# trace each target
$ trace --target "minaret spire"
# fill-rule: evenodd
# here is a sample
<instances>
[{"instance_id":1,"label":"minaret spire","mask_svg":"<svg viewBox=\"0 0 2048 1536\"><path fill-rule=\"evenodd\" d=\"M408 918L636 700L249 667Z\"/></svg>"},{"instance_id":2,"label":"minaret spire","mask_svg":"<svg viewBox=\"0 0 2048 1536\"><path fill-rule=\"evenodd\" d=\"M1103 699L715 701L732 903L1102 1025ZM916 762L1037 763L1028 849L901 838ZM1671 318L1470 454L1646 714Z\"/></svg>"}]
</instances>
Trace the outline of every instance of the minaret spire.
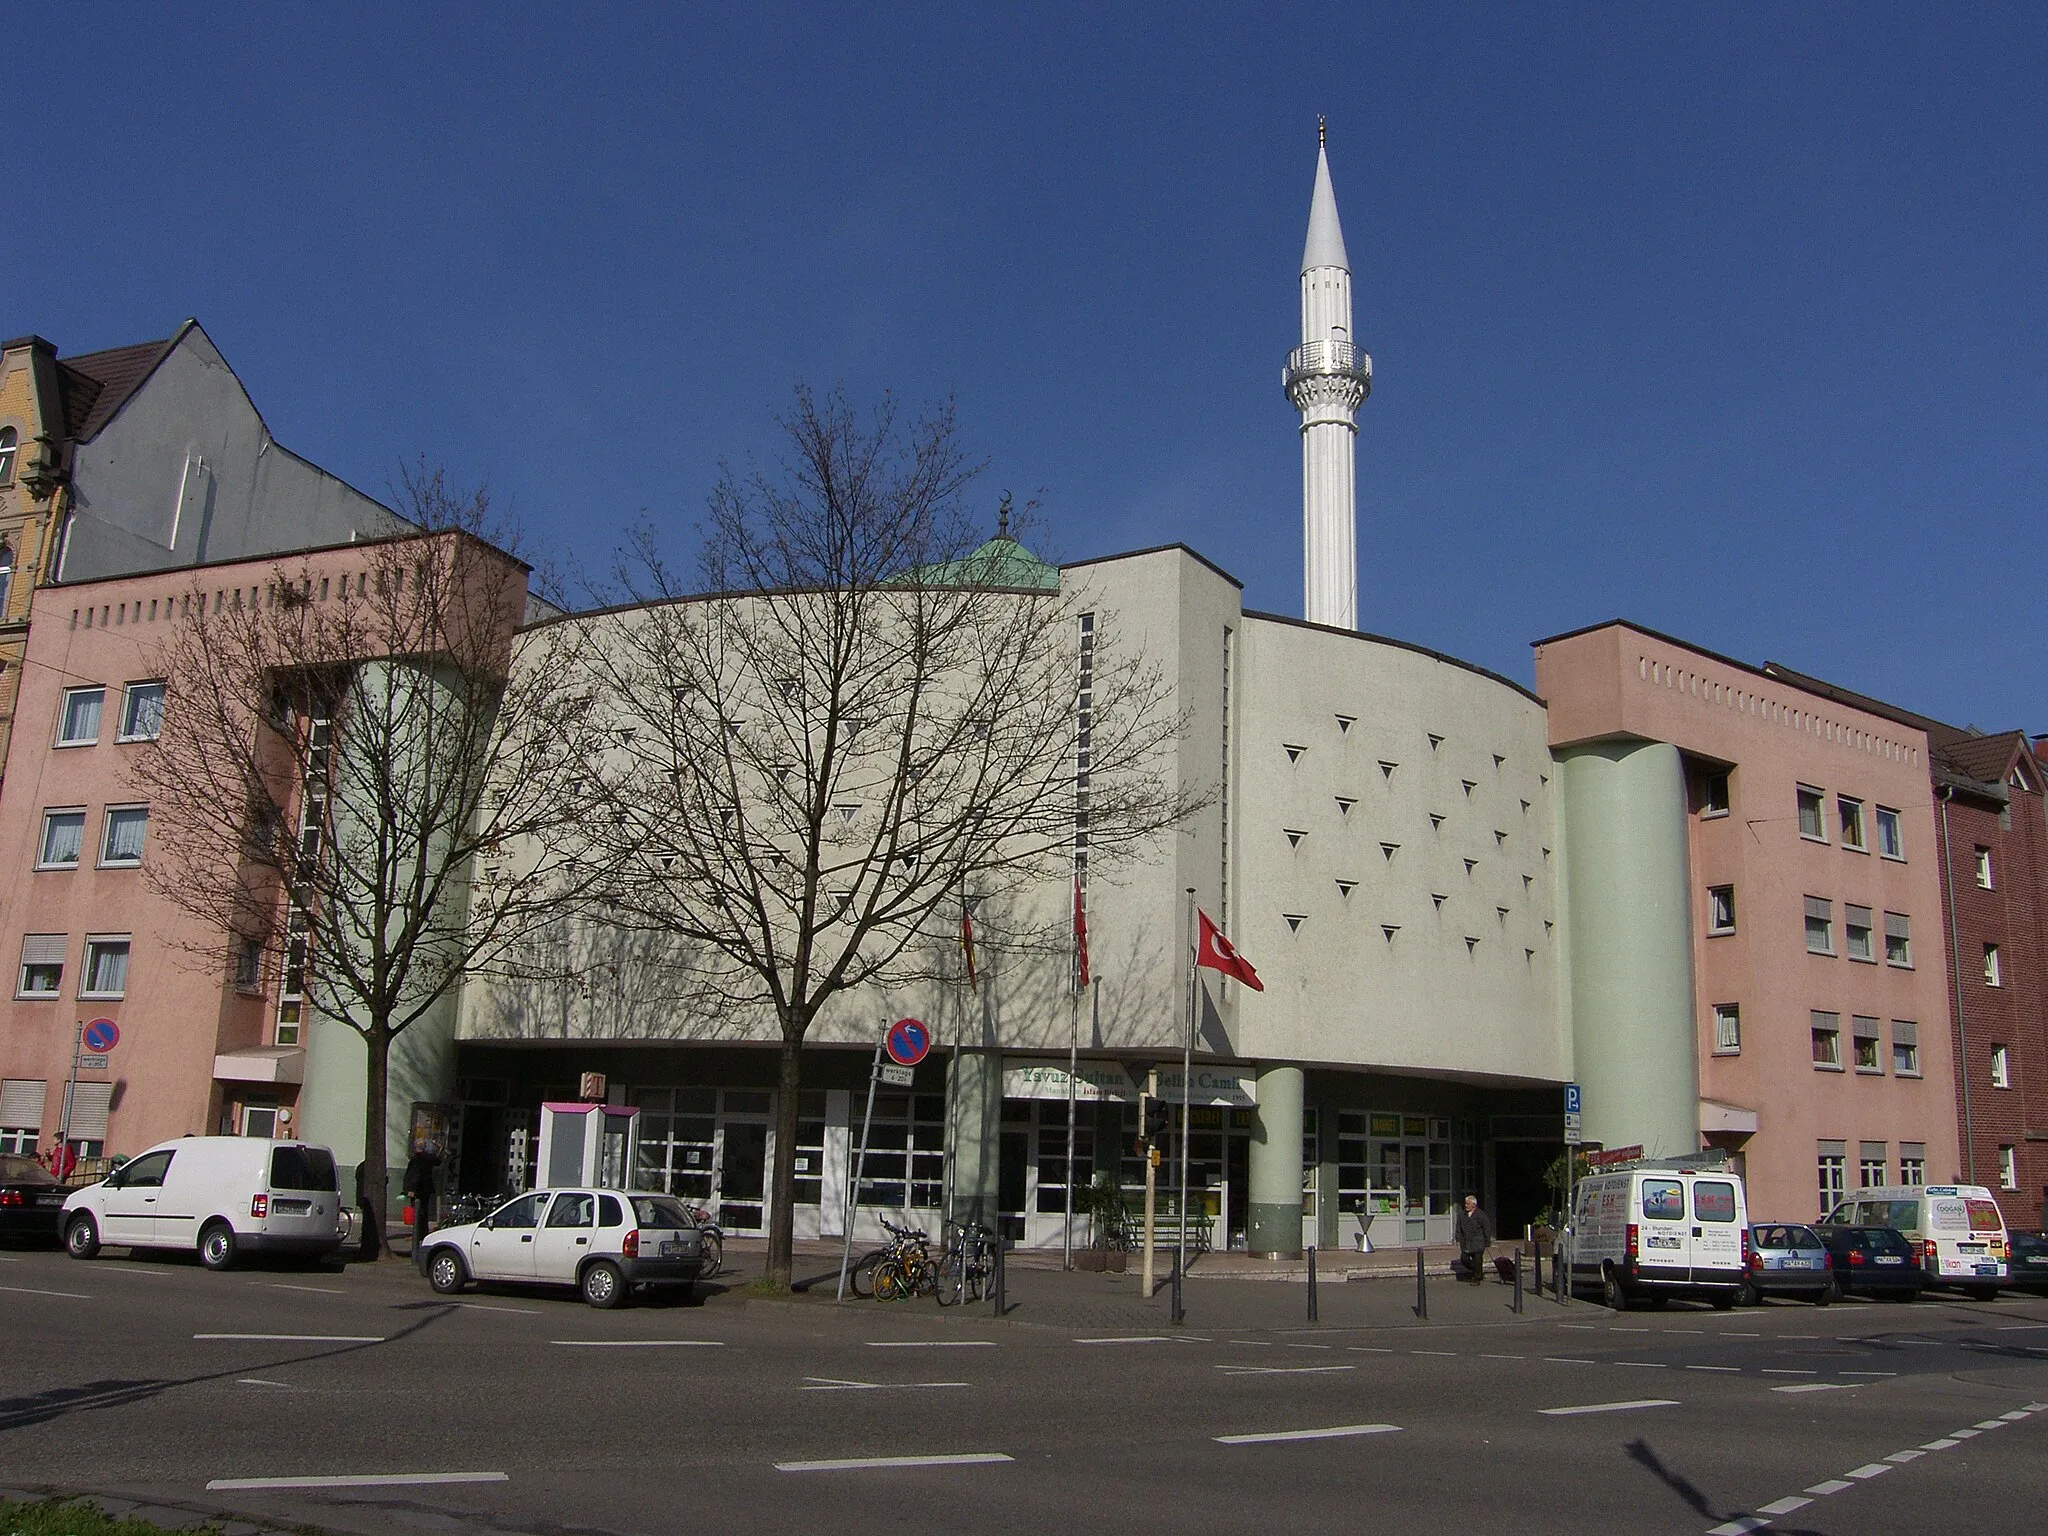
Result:
<instances>
[{"instance_id":1,"label":"minaret spire","mask_svg":"<svg viewBox=\"0 0 2048 1536\"><path fill-rule=\"evenodd\" d=\"M1371 390L1371 360L1353 341L1349 263L1328 166L1325 122L1319 117L1317 167L1301 273L1302 335L1283 372L1283 387L1302 417L1304 520L1305 617L1311 622L1356 629L1355 412Z\"/></svg>"}]
</instances>

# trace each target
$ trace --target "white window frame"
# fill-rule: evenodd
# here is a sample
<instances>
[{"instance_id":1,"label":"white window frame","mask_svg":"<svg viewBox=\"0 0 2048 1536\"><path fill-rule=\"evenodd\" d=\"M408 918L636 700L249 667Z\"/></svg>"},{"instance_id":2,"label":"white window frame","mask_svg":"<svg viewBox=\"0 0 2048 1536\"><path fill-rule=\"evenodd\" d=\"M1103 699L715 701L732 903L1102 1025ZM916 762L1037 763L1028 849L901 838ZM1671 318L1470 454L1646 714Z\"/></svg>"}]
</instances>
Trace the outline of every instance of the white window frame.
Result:
<instances>
[{"instance_id":1,"label":"white window frame","mask_svg":"<svg viewBox=\"0 0 2048 1536\"><path fill-rule=\"evenodd\" d=\"M1870 1016L1852 1016L1851 1025L1852 1050L1851 1061L1854 1071L1862 1075L1883 1075L1885 1066L1885 1049L1880 1019ZM1866 1042L1868 1043L1868 1065L1865 1061Z\"/></svg>"},{"instance_id":2,"label":"white window frame","mask_svg":"<svg viewBox=\"0 0 2048 1536\"><path fill-rule=\"evenodd\" d=\"M1921 1077L1917 1038L1917 1022L1893 1019L1892 1024L1891 1044L1892 1060L1891 1068L1893 1077ZM1906 1052L1902 1065L1901 1051ZM1901 1036L1902 1026L1906 1034Z\"/></svg>"},{"instance_id":3,"label":"white window frame","mask_svg":"<svg viewBox=\"0 0 2048 1536\"><path fill-rule=\"evenodd\" d=\"M1905 863L1906 857L1904 849L1902 819L1897 809L1877 804L1875 811L1878 853L1881 858ZM1887 847L1887 828L1890 834L1889 840L1895 847Z\"/></svg>"},{"instance_id":4,"label":"white window frame","mask_svg":"<svg viewBox=\"0 0 2048 1536\"><path fill-rule=\"evenodd\" d=\"M1798 783L1795 790L1799 836L1804 840L1824 844L1828 843L1826 791L1812 786ZM1809 799L1813 815L1813 825L1819 829L1816 833L1807 831L1806 814L1809 808Z\"/></svg>"},{"instance_id":5,"label":"white window frame","mask_svg":"<svg viewBox=\"0 0 2048 1536\"><path fill-rule=\"evenodd\" d=\"M1909 970L1914 968L1909 915L1887 911L1883 915L1885 919L1885 963L1888 967ZM1898 918L1902 931L1894 934L1892 921ZM1893 947L1895 942L1900 946L1896 953Z\"/></svg>"},{"instance_id":6,"label":"white window frame","mask_svg":"<svg viewBox=\"0 0 2048 1536\"><path fill-rule=\"evenodd\" d=\"M1812 1064L1816 1071L1841 1072L1845 1070L1842 1060L1840 1014L1814 1009L1810 1014L1810 1032L1814 1048ZM1824 1038L1828 1041L1828 1056L1821 1056L1819 1048ZM1824 1024L1821 1020L1833 1020L1832 1024Z\"/></svg>"},{"instance_id":7,"label":"white window frame","mask_svg":"<svg viewBox=\"0 0 2048 1536\"><path fill-rule=\"evenodd\" d=\"M103 684L65 689L62 694L55 746L59 749L97 745L103 722L107 689ZM74 700L80 700L89 695L97 698L99 707L94 716L94 726L92 736L68 736Z\"/></svg>"},{"instance_id":8,"label":"white window frame","mask_svg":"<svg viewBox=\"0 0 2048 1536\"><path fill-rule=\"evenodd\" d=\"M125 869L139 868L144 860L140 852L132 859L117 859L110 856L116 817L140 812L144 830L144 839L146 844L148 817L148 804L107 805L103 813L103 828L96 868Z\"/></svg>"},{"instance_id":9,"label":"white window frame","mask_svg":"<svg viewBox=\"0 0 2048 1536\"><path fill-rule=\"evenodd\" d=\"M120 999L125 997L128 970L133 958L132 934L102 934L86 936L78 997L82 999ZM118 946L123 955L120 988L113 990L92 989L96 955L111 951Z\"/></svg>"},{"instance_id":10,"label":"white window frame","mask_svg":"<svg viewBox=\"0 0 2048 1536\"><path fill-rule=\"evenodd\" d=\"M1817 1158L1818 1185L1821 1198L1820 1211L1822 1218L1828 1216L1845 1197L1847 1192L1846 1167L1847 1163L1846 1152L1840 1153L1820 1153Z\"/></svg>"},{"instance_id":11,"label":"white window frame","mask_svg":"<svg viewBox=\"0 0 2048 1536\"><path fill-rule=\"evenodd\" d=\"M1990 1083L1994 1089L2009 1090L2012 1085L2009 1045L1995 1043L1990 1049Z\"/></svg>"},{"instance_id":12,"label":"white window frame","mask_svg":"<svg viewBox=\"0 0 2048 1536\"><path fill-rule=\"evenodd\" d=\"M1736 911L1733 885L1719 885L1708 888L1708 924L1707 931L1710 936L1720 936L1736 933Z\"/></svg>"},{"instance_id":13,"label":"white window frame","mask_svg":"<svg viewBox=\"0 0 2048 1536\"><path fill-rule=\"evenodd\" d=\"M1713 819L1724 818L1730 814L1732 803L1732 779L1728 770L1708 770L1701 773L1700 786L1701 808L1699 814L1702 819ZM1717 779L1721 790L1721 803L1714 803L1713 788Z\"/></svg>"},{"instance_id":14,"label":"white window frame","mask_svg":"<svg viewBox=\"0 0 2048 1536\"><path fill-rule=\"evenodd\" d=\"M1807 896L1802 899L1806 949L1809 954L1826 957L1835 957L1833 903L1830 899ZM1822 940L1820 947L1815 946L1816 935ZM1825 910L1817 912L1815 906Z\"/></svg>"},{"instance_id":15,"label":"white window frame","mask_svg":"<svg viewBox=\"0 0 2048 1536\"><path fill-rule=\"evenodd\" d=\"M83 807L59 807L44 810L38 841L36 870L76 870L82 861L84 827L87 810ZM77 817L79 831L78 850L69 861L51 861L48 856L53 825L58 818Z\"/></svg>"},{"instance_id":16,"label":"white window frame","mask_svg":"<svg viewBox=\"0 0 2048 1536\"><path fill-rule=\"evenodd\" d=\"M1741 1048L1740 1004L1726 1003L1714 1005L1713 1016L1714 1037L1713 1042L1713 1054L1731 1056L1740 1054Z\"/></svg>"},{"instance_id":17,"label":"white window frame","mask_svg":"<svg viewBox=\"0 0 2048 1536\"><path fill-rule=\"evenodd\" d=\"M1994 889L1992 850L1985 845L1974 845L1974 870L1976 883L1979 888L1987 890Z\"/></svg>"},{"instance_id":18,"label":"white window frame","mask_svg":"<svg viewBox=\"0 0 2048 1536\"><path fill-rule=\"evenodd\" d=\"M17 975L16 998L24 1000L52 1000L61 998L64 972L68 959L68 936L59 934L24 934ZM27 984L31 968L39 970L55 969L54 984L50 989L29 989ZM32 946L40 953L44 946L34 945L32 941L56 939L59 958L54 961L40 959L30 960L29 955Z\"/></svg>"},{"instance_id":19,"label":"white window frame","mask_svg":"<svg viewBox=\"0 0 2048 1536\"><path fill-rule=\"evenodd\" d=\"M2018 1189L2016 1154L2015 1145L1999 1145L1998 1150L1999 1178L1999 1188L2006 1190L2014 1190Z\"/></svg>"},{"instance_id":20,"label":"white window frame","mask_svg":"<svg viewBox=\"0 0 2048 1536\"><path fill-rule=\"evenodd\" d=\"M124 684L120 718L117 722L116 742L138 742L155 740L160 733L167 687L163 680L149 679ZM135 713L138 690L156 689L155 727L145 732L132 731L130 727Z\"/></svg>"},{"instance_id":21,"label":"white window frame","mask_svg":"<svg viewBox=\"0 0 2048 1536\"><path fill-rule=\"evenodd\" d=\"M2002 970L2000 945L1996 943L1985 943L1983 947L1984 953L1984 983L1987 987L2002 988Z\"/></svg>"},{"instance_id":22,"label":"white window frame","mask_svg":"<svg viewBox=\"0 0 2048 1536\"><path fill-rule=\"evenodd\" d=\"M1875 944L1875 914L1873 909L1845 903L1844 912L1844 957L1855 963L1877 964L1877 955ZM1856 936L1862 934L1862 952L1858 953ZM1857 913L1862 913L1862 922L1857 921Z\"/></svg>"},{"instance_id":23,"label":"white window frame","mask_svg":"<svg viewBox=\"0 0 2048 1536\"><path fill-rule=\"evenodd\" d=\"M1849 850L1867 854L1869 850L1868 833L1864 803L1861 799L1837 794L1836 798L1837 812L1837 823L1840 829L1841 846ZM1852 841L1852 822L1854 837Z\"/></svg>"},{"instance_id":24,"label":"white window frame","mask_svg":"<svg viewBox=\"0 0 2048 1536\"><path fill-rule=\"evenodd\" d=\"M1899 1163L1901 1187L1924 1187L1926 1182L1924 1144L1917 1156L1906 1151L1907 1144L1902 1143Z\"/></svg>"}]
</instances>

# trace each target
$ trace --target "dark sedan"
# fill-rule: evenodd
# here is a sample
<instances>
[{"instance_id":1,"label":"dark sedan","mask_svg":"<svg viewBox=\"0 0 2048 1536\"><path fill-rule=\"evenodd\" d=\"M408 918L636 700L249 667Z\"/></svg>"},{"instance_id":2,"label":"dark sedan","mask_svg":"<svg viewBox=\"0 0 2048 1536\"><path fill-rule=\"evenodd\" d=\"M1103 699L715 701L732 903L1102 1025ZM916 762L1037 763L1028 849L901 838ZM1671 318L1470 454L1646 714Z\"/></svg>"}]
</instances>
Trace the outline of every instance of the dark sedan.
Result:
<instances>
[{"instance_id":1,"label":"dark sedan","mask_svg":"<svg viewBox=\"0 0 2048 1536\"><path fill-rule=\"evenodd\" d=\"M2036 1294L2048 1294L2048 1234L2040 1233L2015 1232L2010 1235L2009 1250L2009 1288Z\"/></svg>"},{"instance_id":2,"label":"dark sedan","mask_svg":"<svg viewBox=\"0 0 2048 1536\"><path fill-rule=\"evenodd\" d=\"M47 1171L35 1158L23 1154L0 1154L0 1241L57 1244L63 1203L71 1191Z\"/></svg>"},{"instance_id":3,"label":"dark sedan","mask_svg":"<svg viewBox=\"0 0 2048 1536\"><path fill-rule=\"evenodd\" d=\"M1885 1227L1822 1224L1813 1228L1827 1247L1838 1287L1845 1293L1894 1296L1908 1302L1915 1300L1927 1281L1912 1244L1897 1230Z\"/></svg>"}]
</instances>

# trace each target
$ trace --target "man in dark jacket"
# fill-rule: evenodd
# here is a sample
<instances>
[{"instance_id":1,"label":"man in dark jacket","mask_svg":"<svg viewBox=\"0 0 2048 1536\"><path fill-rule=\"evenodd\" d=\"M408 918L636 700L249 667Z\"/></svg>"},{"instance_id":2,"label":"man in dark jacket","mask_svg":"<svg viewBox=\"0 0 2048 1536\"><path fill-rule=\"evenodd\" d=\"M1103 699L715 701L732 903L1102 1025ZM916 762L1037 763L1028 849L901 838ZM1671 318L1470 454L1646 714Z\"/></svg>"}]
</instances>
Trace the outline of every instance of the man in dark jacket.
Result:
<instances>
[{"instance_id":1,"label":"man in dark jacket","mask_svg":"<svg viewBox=\"0 0 2048 1536\"><path fill-rule=\"evenodd\" d=\"M413 1250L416 1266L424 1268L424 1239L429 1230L437 1191L437 1176L442 1160L438 1146L430 1141L419 1145L409 1158L402 1181L403 1191L411 1203L413 1220Z\"/></svg>"},{"instance_id":2,"label":"man in dark jacket","mask_svg":"<svg viewBox=\"0 0 2048 1536\"><path fill-rule=\"evenodd\" d=\"M1479 1208L1476 1196L1468 1194L1464 1199L1462 1210L1455 1216L1453 1235L1460 1251L1461 1259L1467 1271L1466 1282L1475 1285L1481 1284L1486 1253L1495 1236L1492 1222L1486 1213Z\"/></svg>"}]
</instances>

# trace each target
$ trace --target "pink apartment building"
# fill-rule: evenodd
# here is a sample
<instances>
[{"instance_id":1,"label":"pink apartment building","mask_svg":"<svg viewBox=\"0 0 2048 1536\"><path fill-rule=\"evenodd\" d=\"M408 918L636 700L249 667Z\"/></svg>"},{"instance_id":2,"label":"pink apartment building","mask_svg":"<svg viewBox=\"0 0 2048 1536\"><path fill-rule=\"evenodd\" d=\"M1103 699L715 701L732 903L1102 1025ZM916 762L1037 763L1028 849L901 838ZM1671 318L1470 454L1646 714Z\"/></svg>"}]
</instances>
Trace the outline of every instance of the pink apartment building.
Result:
<instances>
[{"instance_id":1,"label":"pink apartment building","mask_svg":"<svg viewBox=\"0 0 2048 1536\"><path fill-rule=\"evenodd\" d=\"M1585 1087L1588 1138L1668 1153L1720 1146L1733 1154L1747 1177L1757 1218L1813 1218L1846 1188L1954 1179L1960 1172L1939 851L1924 732L1649 631L1619 621L1538 642L1535 667L1565 794L1565 907L1576 1062Z\"/></svg>"}]
</instances>

